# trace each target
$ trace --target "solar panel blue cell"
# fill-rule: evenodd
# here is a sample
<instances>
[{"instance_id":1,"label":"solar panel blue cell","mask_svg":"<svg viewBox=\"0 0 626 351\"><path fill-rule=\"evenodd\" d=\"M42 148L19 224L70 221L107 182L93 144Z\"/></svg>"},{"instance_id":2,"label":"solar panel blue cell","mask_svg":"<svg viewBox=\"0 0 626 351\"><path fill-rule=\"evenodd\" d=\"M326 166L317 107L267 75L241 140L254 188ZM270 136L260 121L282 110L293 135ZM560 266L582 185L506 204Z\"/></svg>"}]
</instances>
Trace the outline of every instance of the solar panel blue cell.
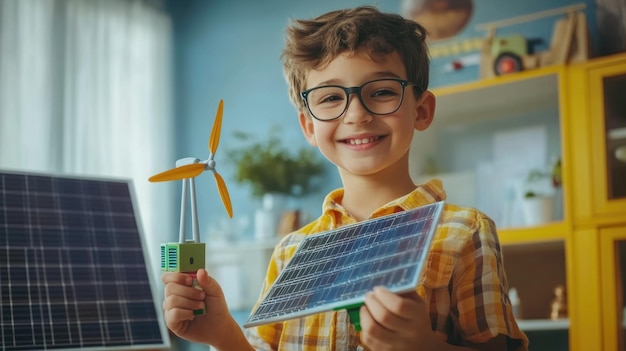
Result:
<instances>
[{"instance_id":1,"label":"solar panel blue cell","mask_svg":"<svg viewBox=\"0 0 626 351\"><path fill-rule=\"evenodd\" d=\"M23 179L24 188L26 184L31 193L35 193L40 192L53 194L53 183L54 179L50 177L33 175L27 178L22 178L18 175L16 175L15 180L18 181Z\"/></svg>"},{"instance_id":2,"label":"solar panel blue cell","mask_svg":"<svg viewBox=\"0 0 626 351\"><path fill-rule=\"evenodd\" d=\"M55 324L51 328L51 330L44 335L49 335L50 337L54 336L53 343L61 345L71 345L73 341L72 342L71 336L72 332L68 326ZM44 339L37 340L38 344L44 343ZM77 329L72 333L77 335Z\"/></svg>"},{"instance_id":3,"label":"solar panel blue cell","mask_svg":"<svg viewBox=\"0 0 626 351\"><path fill-rule=\"evenodd\" d=\"M133 204L130 186L127 181L0 172L0 253L0 319L0 349L9 351L28 350L83 349L102 350L111 349L149 349L170 347L167 332L154 297Z\"/></svg>"},{"instance_id":4,"label":"solar panel blue cell","mask_svg":"<svg viewBox=\"0 0 626 351\"><path fill-rule=\"evenodd\" d=\"M247 327L294 318L362 303L366 293L376 286L381 285L395 292L405 292L415 289L443 206L442 201L419 208L309 236L301 242L293 257L277 278L274 284L263 298L244 326Z\"/></svg>"},{"instance_id":5,"label":"solar panel blue cell","mask_svg":"<svg viewBox=\"0 0 626 351\"><path fill-rule=\"evenodd\" d=\"M103 213L105 213L110 210L109 207L109 203L104 199L106 198L92 197L85 205L85 206L84 210L88 212Z\"/></svg>"}]
</instances>

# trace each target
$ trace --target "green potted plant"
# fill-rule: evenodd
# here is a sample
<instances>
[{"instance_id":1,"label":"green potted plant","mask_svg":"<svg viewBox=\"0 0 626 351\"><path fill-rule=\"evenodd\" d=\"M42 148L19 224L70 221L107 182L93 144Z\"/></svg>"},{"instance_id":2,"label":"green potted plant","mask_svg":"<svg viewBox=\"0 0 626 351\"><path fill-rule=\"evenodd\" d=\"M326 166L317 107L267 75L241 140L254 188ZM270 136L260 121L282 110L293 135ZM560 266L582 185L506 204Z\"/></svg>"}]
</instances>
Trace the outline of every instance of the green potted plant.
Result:
<instances>
[{"instance_id":1,"label":"green potted plant","mask_svg":"<svg viewBox=\"0 0 626 351\"><path fill-rule=\"evenodd\" d=\"M289 196L304 196L315 190L314 179L322 175L325 170L324 162L319 158L316 149L304 147L294 151L284 146L274 130L266 140L256 140L249 134L242 132L236 132L234 136L243 144L240 148L227 150L228 159L235 164L235 179L237 183L250 185L253 197L260 198L265 194L279 194Z\"/></svg>"},{"instance_id":2,"label":"green potted plant","mask_svg":"<svg viewBox=\"0 0 626 351\"><path fill-rule=\"evenodd\" d=\"M522 209L525 222L528 225L539 225L553 220L555 190L561 186L561 163L559 158L552 166L551 170L547 171L536 169L531 169L528 174L525 183L525 187L522 205Z\"/></svg>"},{"instance_id":3,"label":"green potted plant","mask_svg":"<svg viewBox=\"0 0 626 351\"><path fill-rule=\"evenodd\" d=\"M287 198L304 196L316 190L315 180L325 172L325 165L314 148L302 148L295 150L285 147L275 128L265 140L258 141L249 134L241 132L235 132L235 138L241 141L241 147L227 151L228 159L235 164L235 182L250 186L252 196L258 199L262 198L262 207L255 212L255 238L260 239L269 238L299 226L299 210L286 211L284 203ZM279 228L278 222L282 222L282 218L296 218L288 228Z\"/></svg>"}]
</instances>

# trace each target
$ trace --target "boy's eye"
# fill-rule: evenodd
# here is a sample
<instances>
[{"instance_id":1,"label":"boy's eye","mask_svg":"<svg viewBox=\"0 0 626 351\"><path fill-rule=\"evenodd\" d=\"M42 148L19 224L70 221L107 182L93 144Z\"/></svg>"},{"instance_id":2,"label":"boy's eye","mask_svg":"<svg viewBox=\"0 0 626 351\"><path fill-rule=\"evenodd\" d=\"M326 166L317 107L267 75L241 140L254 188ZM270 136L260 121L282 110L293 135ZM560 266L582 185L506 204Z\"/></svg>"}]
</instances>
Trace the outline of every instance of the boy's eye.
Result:
<instances>
[{"instance_id":1,"label":"boy's eye","mask_svg":"<svg viewBox=\"0 0 626 351\"><path fill-rule=\"evenodd\" d=\"M373 92L368 96L375 97L390 96L394 96L398 93L391 89L379 89Z\"/></svg>"},{"instance_id":2,"label":"boy's eye","mask_svg":"<svg viewBox=\"0 0 626 351\"><path fill-rule=\"evenodd\" d=\"M343 90L332 87L324 87L312 91L309 97L310 102L315 105L334 105L345 100L345 94Z\"/></svg>"},{"instance_id":3,"label":"boy's eye","mask_svg":"<svg viewBox=\"0 0 626 351\"><path fill-rule=\"evenodd\" d=\"M323 97L319 100L319 103L331 103L343 100L343 96L336 94L332 95L327 95Z\"/></svg>"},{"instance_id":4,"label":"boy's eye","mask_svg":"<svg viewBox=\"0 0 626 351\"><path fill-rule=\"evenodd\" d=\"M370 98L394 97L400 95L403 88L398 82L391 80L382 80L380 81L376 81L366 84L363 88L362 96Z\"/></svg>"}]
</instances>

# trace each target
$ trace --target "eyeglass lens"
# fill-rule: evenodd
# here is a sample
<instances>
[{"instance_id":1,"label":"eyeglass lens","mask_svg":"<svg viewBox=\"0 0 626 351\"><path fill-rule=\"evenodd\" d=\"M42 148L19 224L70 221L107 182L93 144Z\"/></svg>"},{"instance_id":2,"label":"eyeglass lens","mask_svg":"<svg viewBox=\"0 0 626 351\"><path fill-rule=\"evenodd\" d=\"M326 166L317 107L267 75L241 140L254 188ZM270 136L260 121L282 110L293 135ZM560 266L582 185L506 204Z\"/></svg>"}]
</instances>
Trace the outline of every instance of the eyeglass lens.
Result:
<instances>
[{"instance_id":1,"label":"eyeglass lens","mask_svg":"<svg viewBox=\"0 0 626 351\"><path fill-rule=\"evenodd\" d=\"M380 115L390 114L396 111L402 102L404 86L400 80L385 79L368 82L364 84L359 88L347 88L336 86L327 86L315 88L309 91L307 97L307 101L310 112L318 119L323 120L328 120L335 119L342 115L346 109L349 101L349 94L354 93L358 94L360 101L369 112Z\"/></svg>"}]
</instances>

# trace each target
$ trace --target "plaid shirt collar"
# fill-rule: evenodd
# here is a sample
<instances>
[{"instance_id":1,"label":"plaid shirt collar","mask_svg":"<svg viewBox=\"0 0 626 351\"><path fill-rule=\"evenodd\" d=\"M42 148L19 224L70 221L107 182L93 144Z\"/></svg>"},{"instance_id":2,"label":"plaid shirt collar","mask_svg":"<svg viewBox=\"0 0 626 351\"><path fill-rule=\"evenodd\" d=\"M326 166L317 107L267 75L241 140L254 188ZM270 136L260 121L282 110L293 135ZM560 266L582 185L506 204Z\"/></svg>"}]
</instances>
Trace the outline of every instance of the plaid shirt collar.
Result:
<instances>
[{"instance_id":1,"label":"plaid shirt collar","mask_svg":"<svg viewBox=\"0 0 626 351\"><path fill-rule=\"evenodd\" d=\"M440 179L433 179L426 183L419 185L411 192L384 205L371 214L370 218L374 218L393 213L404 211L435 202L446 200L446 194ZM351 217L341 203L343 198L344 192L343 187L330 192L326 197L323 203L322 208L323 214L327 215L331 218L342 218ZM343 220L341 223L346 224Z\"/></svg>"}]
</instances>

